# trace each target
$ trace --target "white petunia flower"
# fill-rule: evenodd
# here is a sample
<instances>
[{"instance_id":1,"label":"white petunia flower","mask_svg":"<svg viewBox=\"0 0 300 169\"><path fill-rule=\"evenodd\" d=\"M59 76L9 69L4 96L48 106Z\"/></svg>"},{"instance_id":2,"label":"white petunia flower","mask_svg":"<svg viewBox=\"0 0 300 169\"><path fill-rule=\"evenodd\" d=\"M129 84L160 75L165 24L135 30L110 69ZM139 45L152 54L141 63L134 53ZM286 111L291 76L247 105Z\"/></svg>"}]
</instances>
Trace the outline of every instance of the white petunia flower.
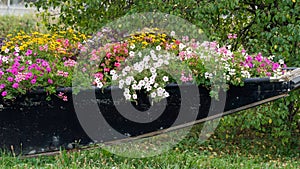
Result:
<instances>
[{"instance_id":1,"label":"white petunia flower","mask_svg":"<svg viewBox=\"0 0 300 169\"><path fill-rule=\"evenodd\" d=\"M173 37L175 36L175 31L171 31L170 35Z\"/></svg>"},{"instance_id":2,"label":"white petunia flower","mask_svg":"<svg viewBox=\"0 0 300 169\"><path fill-rule=\"evenodd\" d=\"M146 89L147 91L151 91L152 89L152 87L151 86L147 86Z\"/></svg>"},{"instance_id":3,"label":"white petunia flower","mask_svg":"<svg viewBox=\"0 0 300 169\"><path fill-rule=\"evenodd\" d=\"M112 75L116 74L116 71L115 70L111 70L110 73L110 75Z\"/></svg>"},{"instance_id":4,"label":"white petunia flower","mask_svg":"<svg viewBox=\"0 0 300 169\"><path fill-rule=\"evenodd\" d=\"M150 55L155 55L155 51L154 50L150 50Z\"/></svg>"},{"instance_id":5,"label":"white petunia flower","mask_svg":"<svg viewBox=\"0 0 300 169\"><path fill-rule=\"evenodd\" d=\"M152 60L156 61L158 59L156 55L151 55L152 59Z\"/></svg>"},{"instance_id":6,"label":"white petunia flower","mask_svg":"<svg viewBox=\"0 0 300 169\"><path fill-rule=\"evenodd\" d=\"M103 86L102 82L98 82L100 83L97 83L97 87L100 88L104 87Z\"/></svg>"},{"instance_id":7,"label":"white petunia flower","mask_svg":"<svg viewBox=\"0 0 300 169\"><path fill-rule=\"evenodd\" d=\"M124 94L126 100L130 100L131 99L131 95L129 94Z\"/></svg>"},{"instance_id":8,"label":"white petunia flower","mask_svg":"<svg viewBox=\"0 0 300 169\"><path fill-rule=\"evenodd\" d=\"M127 85L130 85L132 80L131 79L130 77L127 77L125 81L126 86Z\"/></svg>"},{"instance_id":9,"label":"white petunia flower","mask_svg":"<svg viewBox=\"0 0 300 169\"><path fill-rule=\"evenodd\" d=\"M164 76L163 79L164 82L168 82L169 80L168 76Z\"/></svg>"},{"instance_id":10,"label":"white petunia flower","mask_svg":"<svg viewBox=\"0 0 300 169\"><path fill-rule=\"evenodd\" d=\"M161 46L159 44L157 47L156 45L156 50L159 51L161 50Z\"/></svg>"},{"instance_id":11,"label":"white petunia flower","mask_svg":"<svg viewBox=\"0 0 300 169\"><path fill-rule=\"evenodd\" d=\"M150 94L152 98L155 98L157 94L154 92L153 92Z\"/></svg>"},{"instance_id":12,"label":"white petunia flower","mask_svg":"<svg viewBox=\"0 0 300 169\"><path fill-rule=\"evenodd\" d=\"M137 99L137 94L133 94L132 97L133 99Z\"/></svg>"},{"instance_id":13,"label":"white petunia flower","mask_svg":"<svg viewBox=\"0 0 300 169\"><path fill-rule=\"evenodd\" d=\"M284 64L284 60L282 59L280 59L279 62L281 65Z\"/></svg>"},{"instance_id":14,"label":"white petunia flower","mask_svg":"<svg viewBox=\"0 0 300 169\"><path fill-rule=\"evenodd\" d=\"M132 49L136 48L135 47L135 45L133 44L129 47Z\"/></svg>"},{"instance_id":15,"label":"white petunia flower","mask_svg":"<svg viewBox=\"0 0 300 169\"><path fill-rule=\"evenodd\" d=\"M135 52L131 51L130 50L129 55L130 57L134 57L135 56Z\"/></svg>"},{"instance_id":16,"label":"white petunia flower","mask_svg":"<svg viewBox=\"0 0 300 169\"><path fill-rule=\"evenodd\" d=\"M157 70L153 67L151 67L150 70L151 73L155 73L156 71Z\"/></svg>"},{"instance_id":17,"label":"white petunia flower","mask_svg":"<svg viewBox=\"0 0 300 169\"><path fill-rule=\"evenodd\" d=\"M18 47L16 47L14 48L16 52L19 52L20 50L20 48Z\"/></svg>"},{"instance_id":18,"label":"white petunia flower","mask_svg":"<svg viewBox=\"0 0 300 169\"><path fill-rule=\"evenodd\" d=\"M144 80L140 80L139 83L140 86L144 86L145 85L145 81Z\"/></svg>"},{"instance_id":19,"label":"white petunia flower","mask_svg":"<svg viewBox=\"0 0 300 169\"><path fill-rule=\"evenodd\" d=\"M180 51L184 49L184 48L187 46L182 43L179 44L179 49Z\"/></svg>"},{"instance_id":20,"label":"white petunia flower","mask_svg":"<svg viewBox=\"0 0 300 169\"><path fill-rule=\"evenodd\" d=\"M165 91L164 93L164 97L169 97L170 96L168 92Z\"/></svg>"},{"instance_id":21,"label":"white petunia flower","mask_svg":"<svg viewBox=\"0 0 300 169\"><path fill-rule=\"evenodd\" d=\"M131 93L130 92L129 88L125 88L124 91L124 93L129 94L127 93Z\"/></svg>"},{"instance_id":22,"label":"white petunia flower","mask_svg":"<svg viewBox=\"0 0 300 169\"><path fill-rule=\"evenodd\" d=\"M205 78L207 79L210 78L208 79L212 78L213 74L211 73L206 72L205 74Z\"/></svg>"}]
</instances>

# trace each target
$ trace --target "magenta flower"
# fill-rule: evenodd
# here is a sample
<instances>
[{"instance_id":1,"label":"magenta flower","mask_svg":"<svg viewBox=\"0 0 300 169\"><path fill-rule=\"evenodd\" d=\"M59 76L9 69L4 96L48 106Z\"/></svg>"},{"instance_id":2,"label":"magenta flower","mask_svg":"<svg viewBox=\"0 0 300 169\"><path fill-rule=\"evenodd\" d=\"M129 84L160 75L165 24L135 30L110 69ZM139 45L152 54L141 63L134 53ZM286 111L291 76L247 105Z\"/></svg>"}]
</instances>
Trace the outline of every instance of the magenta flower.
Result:
<instances>
[{"instance_id":1,"label":"magenta flower","mask_svg":"<svg viewBox=\"0 0 300 169\"><path fill-rule=\"evenodd\" d=\"M49 67L47 67L46 70L48 73L51 72L51 68Z\"/></svg>"},{"instance_id":2,"label":"magenta flower","mask_svg":"<svg viewBox=\"0 0 300 169\"><path fill-rule=\"evenodd\" d=\"M25 70L25 66L23 66L18 70L22 71Z\"/></svg>"},{"instance_id":3,"label":"magenta flower","mask_svg":"<svg viewBox=\"0 0 300 169\"><path fill-rule=\"evenodd\" d=\"M53 80L52 79L48 79L48 82L49 84L53 84Z\"/></svg>"},{"instance_id":4,"label":"magenta flower","mask_svg":"<svg viewBox=\"0 0 300 169\"><path fill-rule=\"evenodd\" d=\"M15 83L11 86L16 89L17 88L19 87L19 84L17 83Z\"/></svg>"},{"instance_id":5,"label":"magenta flower","mask_svg":"<svg viewBox=\"0 0 300 169\"><path fill-rule=\"evenodd\" d=\"M265 62L269 65L271 62L268 58L265 58Z\"/></svg>"},{"instance_id":6,"label":"magenta flower","mask_svg":"<svg viewBox=\"0 0 300 169\"><path fill-rule=\"evenodd\" d=\"M108 68L104 68L104 72L109 72L111 70Z\"/></svg>"},{"instance_id":7,"label":"magenta flower","mask_svg":"<svg viewBox=\"0 0 300 169\"><path fill-rule=\"evenodd\" d=\"M44 67L48 67L49 66L48 62L43 60L42 63L43 68Z\"/></svg>"},{"instance_id":8,"label":"magenta flower","mask_svg":"<svg viewBox=\"0 0 300 169\"><path fill-rule=\"evenodd\" d=\"M272 68L273 71L279 68L280 64L279 66L279 63L273 63Z\"/></svg>"},{"instance_id":9,"label":"magenta flower","mask_svg":"<svg viewBox=\"0 0 300 169\"><path fill-rule=\"evenodd\" d=\"M35 84L36 83L36 79L32 79L31 82L31 84Z\"/></svg>"},{"instance_id":10,"label":"magenta flower","mask_svg":"<svg viewBox=\"0 0 300 169\"><path fill-rule=\"evenodd\" d=\"M31 55L32 54L32 50L28 49L26 53L24 54L27 56Z\"/></svg>"},{"instance_id":11,"label":"magenta flower","mask_svg":"<svg viewBox=\"0 0 300 169\"><path fill-rule=\"evenodd\" d=\"M4 89L5 88L5 84L0 84L0 89Z\"/></svg>"},{"instance_id":12,"label":"magenta flower","mask_svg":"<svg viewBox=\"0 0 300 169\"><path fill-rule=\"evenodd\" d=\"M4 97L7 95L7 91L4 91L0 94Z\"/></svg>"},{"instance_id":13,"label":"magenta flower","mask_svg":"<svg viewBox=\"0 0 300 169\"><path fill-rule=\"evenodd\" d=\"M14 80L14 78L13 77L9 77L6 79L10 82L13 82Z\"/></svg>"},{"instance_id":14,"label":"magenta flower","mask_svg":"<svg viewBox=\"0 0 300 169\"><path fill-rule=\"evenodd\" d=\"M253 67L253 63L251 62L246 65L250 66L248 67L251 68Z\"/></svg>"},{"instance_id":15,"label":"magenta flower","mask_svg":"<svg viewBox=\"0 0 300 169\"><path fill-rule=\"evenodd\" d=\"M261 53L259 53L255 58L256 61L261 62L263 59Z\"/></svg>"},{"instance_id":16,"label":"magenta flower","mask_svg":"<svg viewBox=\"0 0 300 169\"><path fill-rule=\"evenodd\" d=\"M13 68L11 71L11 72L13 75L17 75L18 73L18 69L17 68Z\"/></svg>"}]
</instances>

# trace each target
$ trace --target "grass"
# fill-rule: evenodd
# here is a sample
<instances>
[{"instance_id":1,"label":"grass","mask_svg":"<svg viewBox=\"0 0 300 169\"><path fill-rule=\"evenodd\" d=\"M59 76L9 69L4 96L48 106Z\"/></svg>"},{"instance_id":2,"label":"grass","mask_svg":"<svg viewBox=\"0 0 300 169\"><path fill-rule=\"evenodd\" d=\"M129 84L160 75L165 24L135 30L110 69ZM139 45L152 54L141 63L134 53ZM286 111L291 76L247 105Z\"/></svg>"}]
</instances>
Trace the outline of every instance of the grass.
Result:
<instances>
[{"instance_id":1,"label":"grass","mask_svg":"<svg viewBox=\"0 0 300 169\"><path fill-rule=\"evenodd\" d=\"M153 145L153 140L158 143L163 141L162 139L167 137L162 135L150 140L151 144L144 142L141 145L136 142L134 144L114 146L114 147L97 148L92 150L84 150L72 152L61 151L57 156L42 156L35 158L22 159L21 157L13 157L7 153L2 154L2 159L0 162L0 168L85 168L118 169L135 168L140 169L149 168L176 168L180 169L201 168L296 168L300 168L299 142L299 135L290 146L282 145L280 141L273 138L267 135L262 135L253 137L253 132L249 131L231 138L225 139L221 139L214 135L204 142L199 142L199 129L203 126L197 125L192 130L187 137L167 151L155 156L143 158L131 158L119 156L111 153L111 150L129 152L129 148L133 149L137 144L140 151L147 149L153 150L154 146L144 146L147 145ZM181 131L177 131L166 136L174 136Z\"/></svg>"},{"instance_id":2,"label":"grass","mask_svg":"<svg viewBox=\"0 0 300 169\"><path fill-rule=\"evenodd\" d=\"M9 34L15 34L22 30L23 31L28 33L36 31L45 32L46 30L46 28L45 27L41 25L37 26L37 22L38 24L40 21L36 16L35 14L31 13L30 14L26 14L21 16L7 15L0 16L0 38L5 37Z\"/></svg>"}]
</instances>

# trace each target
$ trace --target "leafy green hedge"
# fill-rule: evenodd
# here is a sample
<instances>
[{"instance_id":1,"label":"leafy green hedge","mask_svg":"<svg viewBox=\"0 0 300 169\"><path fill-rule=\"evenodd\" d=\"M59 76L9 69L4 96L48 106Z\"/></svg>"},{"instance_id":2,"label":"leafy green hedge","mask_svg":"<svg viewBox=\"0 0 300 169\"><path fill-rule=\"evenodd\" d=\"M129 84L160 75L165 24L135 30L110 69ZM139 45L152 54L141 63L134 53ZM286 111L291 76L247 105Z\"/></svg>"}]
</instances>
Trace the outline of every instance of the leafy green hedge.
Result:
<instances>
[{"instance_id":1,"label":"leafy green hedge","mask_svg":"<svg viewBox=\"0 0 300 169\"><path fill-rule=\"evenodd\" d=\"M67 0L53 0L49 1L38 1L33 4L42 11L41 14L43 22L49 30L60 29L65 29L69 26L87 33L95 33L102 25L122 16L142 12L156 11L176 15L200 27L211 40L217 40L222 43L232 43L233 48L238 47L241 43L249 52L258 52L262 51L264 55L276 55L276 59L284 58L287 62L287 66L295 66L300 67L300 4L298 0L266 0L262 1L256 0L234 0L230 1L226 0L116 0L112 3L108 1L90 0L79 0L75 1ZM232 117L226 118L224 129L238 126L242 129L255 129L261 132L269 132L275 137L281 137L283 143L288 143L291 137L299 136L300 124L300 116L299 91L295 91L290 97L271 103ZM227 37L228 33L237 33L238 39L234 42L227 41ZM49 11L50 7L60 11L59 15L55 18ZM52 23L51 19L59 20Z\"/></svg>"}]
</instances>

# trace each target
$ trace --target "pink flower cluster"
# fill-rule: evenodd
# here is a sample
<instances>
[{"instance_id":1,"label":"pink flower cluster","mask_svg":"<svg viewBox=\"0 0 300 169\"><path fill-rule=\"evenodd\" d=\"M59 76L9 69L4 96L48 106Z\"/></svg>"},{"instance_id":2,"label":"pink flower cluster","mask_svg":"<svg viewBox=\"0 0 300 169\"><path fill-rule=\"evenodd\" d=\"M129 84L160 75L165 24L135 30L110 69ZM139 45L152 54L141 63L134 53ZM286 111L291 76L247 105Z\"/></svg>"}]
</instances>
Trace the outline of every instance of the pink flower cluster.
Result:
<instances>
[{"instance_id":1,"label":"pink flower cluster","mask_svg":"<svg viewBox=\"0 0 300 169\"><path fill-rule=\"evenodd\" d=\"M68 97L64 94L66 93L60 92L59 91L58 97L62 99L64 101L68 101Z\"/></svg>"},{"instance_id":2,"label":"pink flower cluster","mask_svg":"<svg viewBox=\"0 0 300 169\"><path fill-rule=\"evenodd\" d=\"M237 34L232 34L230 33L227 35L228 39L236 39L237 38Z\"/></svg>"},{"instance_id":3,"label":"pink flower cluster","mask_svg":"<svg viewBox=\"0 0 300 169\"><path fill-rule=\"evenodd\" d=\"M69 73L67 72L63 72L65 71L58 70L57 73L58 76L67 77L69 76Z\"/></svg>"}]
</instances>

